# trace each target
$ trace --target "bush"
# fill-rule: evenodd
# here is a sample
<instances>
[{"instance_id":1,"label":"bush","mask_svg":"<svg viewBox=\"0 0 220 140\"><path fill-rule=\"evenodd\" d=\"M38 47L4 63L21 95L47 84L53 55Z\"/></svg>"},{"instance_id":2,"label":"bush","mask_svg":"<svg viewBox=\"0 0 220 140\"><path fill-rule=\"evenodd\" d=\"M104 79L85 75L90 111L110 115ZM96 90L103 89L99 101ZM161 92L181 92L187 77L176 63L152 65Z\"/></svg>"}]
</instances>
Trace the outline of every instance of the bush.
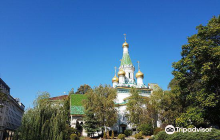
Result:
<instances>
[{"instance_id":1,"label":"bush","mask_svg":"<svg viewBox=\"0 0 220 140\"><path fill-rule=\"evenodd\" d=\"M148 124L143 124L138 127L138 131L142 131L142 134L145 135L152 135L153 129L152 125Z\"/></svg>"},{"instance_id":2,"label":"bush","mask_svg":"<svg viewBox=\"0 0 220 140\"><path fill-rule=\"evenodd\" d=\"M105 133L104 131L103 138L103 139L107 139L106 131Z\"/></svg>"},{"instance_id":3,"label":"bush","mask_svg":"<svg viewBox=\"0 0 220 140\"><path fill-rule=\"evenodd\" d=\"M132 135L132 130L125 130L124 133L126 136L127 137Z\"/></svg>"},{"instance_id":4,"label":"bush","mask_svg":"<svg viewBox=\"0 0 220 140\"><path fill-rule=\"evenodd\" d=\"M77 134L71 134L70 136L70 140L79 140L79 136L78 138Z\"/></svg>"},{"instance_id":5,"label":"bush","mask_svg":"<svg viewBox=\"0 0 220 140\"><path fill-rule=\"evenodd\" d=\"M119 134L118 137L118 139L125 140L125 134Z\"/></svg>"},{"instance_id":6,"label":"bush","mask_svg":"<svg viewBox=\"0 0 220 140\"><path fill-rule=\"evenodd\" d=\"M136 134L135 133L135 138L138 139L143 139L143 136L142 131L140 132Z\"/></svg>"},{"instance_id":7,"label":"bush","mask_svg":"<svg viewBox=\"0 0 220 140\"><path fill-rule=\"evenodd\" d=\"M165 130L161 128L155 128L153 132L153 135L156 135L158 132L163 131Z\"/></svg>"},{"instance_id":8,"label":"bush","mask_svg":"<svg viewBox=\"0 0 220 140\"><path fill-rule=\"evenodd\" d=\"M212 129L211 132L186 132L184 133L180 132L176 132L173 134L171 135L165 133L167 132L163 131L159 132L158 134L151 138L151 140L207 140L220 139L220 130L214 129Z\"/></svg>"}]
</instances>

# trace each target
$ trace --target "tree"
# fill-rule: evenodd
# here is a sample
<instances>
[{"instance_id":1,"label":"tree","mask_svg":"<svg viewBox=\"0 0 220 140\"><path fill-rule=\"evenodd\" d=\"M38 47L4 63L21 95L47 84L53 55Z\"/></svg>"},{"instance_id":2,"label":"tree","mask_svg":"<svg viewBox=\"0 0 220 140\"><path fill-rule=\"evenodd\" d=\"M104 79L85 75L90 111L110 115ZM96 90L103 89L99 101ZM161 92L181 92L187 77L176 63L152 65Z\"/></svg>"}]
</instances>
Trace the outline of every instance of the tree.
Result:
<instances>
[{"instance_id":1,"label":"tree","mask_svg":"<svg viewBox=\"0 0 220 140\"><path fill-rule=\"evenodd\" d=\"M128 119L130 123L134 125L136 127L137 127L141 124L142 124L145 119L143 114L144 114L145 107L143 106L144 102L144 98L140 95L139 96L139 91L135 88L132 87L130 91L131 95L129 98L127 105L127 108L126 109L128 113L127 114Z\"/></svg>"},{"instance_id":2,"label":"tree","mask_svg":"<svg viewBox=\"0 0 220 140\"><path fill-rule=\"evenodd\" d=\"M104 85L106 86L100 85L99 87L95 87L93 90L89 90L86 94L88 98L86 99L85 109L86 116L85 117L89 119L84 123L86 124L90 121L95 117L96 119L99 123L99 127L101 127L102 132L106 131L106 127L110 127L114 125L116 123L117 119L117 111L115 108L114 100L116 97L116 90L110 86ZM96 123L98 122L94 122L92 123ZM88 129L87 127L86 129Z\"/></svg>"},{"instance_id":3,"label":"tree","mask_svg":"<svg viewBox=\"0 0 220 140\"><path fill-rule=\"evenodd\" d=\"M116 90L110 86L106 85L104 86L100 85L99 87L95 87L94 92L96 96L95 101L95 105L96 107L94 111L95 111L95 114L100 122L100 126L102 127L102 131L106 131L106 127L110 127L114 125L116 123L117 119L117 110L116 110L114 101L116 98Z\"/></svg>"},{"instance_id":4,"label":"tree","mask_svg":"<svg viewBox=\"0 0 220 140\"><path fill-rule=\"evenodd\" d=\"M46 92L42 92L37 98L34 102L34 107L27 110L24 114L22 120L22 124L17 131L16 134L19 139L26 140L39 140L39 139L43 140L64 139L68 139L70 138L70 134L73 133L74 130L70 128L68 122L67 124L68 117L66 113L67 111L64 106L64 102L56 103L55 103L49 100L50 94Z\"/></svg>"},{"instance_id":5,"label":"tree","mask_svg":"<svg viewBox=\"0 0 220 140\"><path fill-rule=\"evenodd\" d=\"M85 94L88 90L92 89L91 88L89 85L85 84L83 85L82 85L78 88L76 93L74 94Z\"/></svg>"},{"instance_id":6,"label":"tree","mask_svg":"<svg viewBox=\"0 0 220 140\"><path fill-rule=\"evenodd\" d=\"M95 98L95 94L91 88L90 91L89 89L85 95L86 95L86 100L83 101L84 106L85 110L85 114L84 119L85 123L84 123L83 127L87 132L88 136L93 137L95 132L99 131L100 130L99 123L100 123L94 113L95 107L95 101L94 103Z\"/></svg>"},{"instance_id":7,"label":"tree","mask_svg":"<svg viewBox=\"0 0 220 140\"><path fill-rule=\"evenodd\" d=\"M177 62L173 63L173 67L174 69L173 74L180 94L179 95L180 102L183 110L181 111L184 113L189 113L193 110L199 110L196 115L201 118L197 118L198 122L189 122L195 125L199 125L202 118L208 124L216 124L220 126L220 115L216 115L220 113L220 49L220 16L211 18L206 26L201 25L197 26L198 33L188 38L188 44L182 46L182 50L181 54L182 58ZM190 116L190 114L186 115L186 116ZM183 117L177 119L183 119Z\"/></svg>"}]
</instances>

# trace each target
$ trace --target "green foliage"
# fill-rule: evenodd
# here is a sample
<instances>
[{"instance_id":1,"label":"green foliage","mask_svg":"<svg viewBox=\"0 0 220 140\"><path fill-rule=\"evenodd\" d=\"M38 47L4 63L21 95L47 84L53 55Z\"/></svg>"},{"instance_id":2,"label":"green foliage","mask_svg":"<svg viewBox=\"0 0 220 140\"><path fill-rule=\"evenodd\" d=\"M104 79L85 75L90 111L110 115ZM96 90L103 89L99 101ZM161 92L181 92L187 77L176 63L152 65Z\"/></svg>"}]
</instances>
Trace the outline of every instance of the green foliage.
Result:
<instances>
[{"instance_id":1,"label":"green foliage","mask_svg":"<svg viewBox=\"0 0 220 140\"><path fill-rule=\"evenodd\" d=\"M76 93L74 94L86 94L87 91L91 89L91 87L89 85L85 84L83 85L82 85L78 88Z\"/></svg>"},{"instance_id":2,"label":"green foliage","mask_svg":"<svg viewBox=\"0 0 220 140\"><path fill-rule=\"evenodd\" d=\"M153 131L153 128L151 124L142 124L138 127L138 131L141 131L143 135L152 135Z\"/></svg>"},{"instance_id":3,"label":"green foliage","mask_svg":"<svg viewBox=\"0 0 220 140\"><path fill-rule=\"evenodd\" d=\"M79 140L79 136L78 138L77 134L71 134L70 136L70 140Z\"/></svg>"},{"instance_id":4,"label":"green foliage","mask_svg":"<svg viewBox=\"0 0 220 140\"><path fill-rule=\"evenodd\" d=\"M111 139L114 139L114 131L112 129Z\"/></svg>"},{"instance_id":5,"label":"green foliage","mask_svg":"<svg viewBox=\"0 0 220 140\"><path fill-rule=\"evenodd\" d=\"M88 136L92 137L94 133L100 130L99 126L99 122L95 116L91 109L87 109L85 113L85 115L84 119L85 123L84 123L83 127L87 132Z\"/></svg>"},{"instance_id":6,"label":"green foliage","mask_svg":"<svg viewBox=\"0 0 220 140\"><path fill-rule=\"evenodd\" d=\"M124 133L126 136L127 137L132 135L132 130L125 130Z\"/></svg>"},{"instance_id":7,"label":"green foliage","mask_svg":"<svg viewBox=\"0 0 220 140\"><path fill-rule=\"evenodd\" d=\"M22 140L43 140L64 139L69 139L70 134L73 133L74 130L69 127L69 123L67 122L68 118L67 112L70 111L65 109L64 104L65 101L58 102L54 102L50 100L49 99L50 95L46 92L42 92L37 98L34 102L34 107L30 109L25 112L22 119L22 123L21 127L17 130L16 135Z\"/></svg>"},{"instance_id":8,"label":"green foliage","mask_svg":"<svg viewBox=\"0 0 220 140\"><path fill-rule=\"evenodd\" d=\"M103 138L103 139L107 139L106 131L105 133L104 131Z\"/></svg>"},{"instance_id":9,"label":"green foliage","mask_svg":"<svg viewBox=\"0 0 220 140\"><path fill-rule=\"evenodd\" d=\"M180 132L176 132L173 134L171 135L165 133L167 132L163 131L160 132L152 138L150 139L153 140L207 140L220 139L220 130L214 129L212 129L211 132L186 132L184 133Z\"/></svg>"},{"instance_id":10,"label":"green foliage","mask_svg":"<svg viewBox=\"0 0 220 140\"><path fill-rule=\"evenodd\" d=\"M192 126L193 128L193 125L198 126L198 125L203 123L204 121L202 114L202 110L197 107L192 107L194 108L188 108L186 111L186 113L182 113L180 117L176 118L176 125L178 126L185 127Z\"/></svg>"},{"instance_id":11,"label":"green foliage","mask_svg":"<svg viewBox=\"0 0 220 140\"><path fill-rule=\"evenodd\" d=\"M129 98L129 100L127 104L127 109L126 107L127 112L130 112L126 115L128 116L128 120L135 126L137 127L138 126L142 123L145 118L143 114L144 114L144 110L145 108L143 106L144 100L142 96L140 94L139 96L139 91L135 88L132 87L130 91L131 95Z\"/></svg>"},{"instance_id":12,"label":"green foliage","mask_svg":"<svg viewBox=\"0 0 220 140\"><path fill-rule=\"evenodd\" d=\"M153 132L153 135L156 135L158 132L163 131L165 130L161 128L155 128Z\"/></svg>"},{"instance_id":13,"label":"green foliage","mask_svg":"<svg viewBox=\"0 0 220 140\"><path fill-rule=\"evenodd\" d=\"M117 119L117 111L115 107L114 100L116 97L116 90L110 86L105 85L105 86L100 85L99 87L94 87L96 88L87 91L86 96L87 97L84 101L85 114L86 117L85 124L91 122L89 123L93 123L96 127L97 128L101 128L103 132L105 128L106 127L110 127L114 125L116 123ZM83 127L88 131L86 132L94 132L94 130L92 127L92 125L91 125L87 127ZM91 121L96 120L93 122Z\"/></svg>"},{"instance_id":14,"label":"green foliage","mask_svg":"<svg viewBox=\"0 0 220 140\"><path fill-rule=\"evenodd\" d=\"M118 139L125 140L125 134L119 134L118 137Z\"/></svg>"},{"instance_id":15,"label":"green foliage","mask_svg":"<svg viewBox=\"0 0 220 140\"><path fill-rule=\"evenodd\" d=\"M142 132L138 132L140 133L135 134L135 138L138 139L143 139L143 135Z\"/></svg>"},{"instance_id":16,"label":"green foliage","mask_svg":"<svg viewBox=\"0 0 220 140\"><path fill-rule=\"evenodd\" d=\"M174 78L176 82L176 89L179 90L179 101L183 109L181 113L190 113L188 116L193 112L187 108L192 108L197 107L204 111L200 112L196 112L198 117L195 125L199 125L200 120L204 119L207 123L216 124L220 125L220 116L215 114L220 112L220 78L220 16L216 17L213 17L206 26L200 25L197 27L198 33L188 38L188 44L182 46L182 50L181 54L182 58L177 62L173 64L174 71L173 72ZM191 122L183 125L190 125L195 122Z\"/></svg>"}]
</instances>

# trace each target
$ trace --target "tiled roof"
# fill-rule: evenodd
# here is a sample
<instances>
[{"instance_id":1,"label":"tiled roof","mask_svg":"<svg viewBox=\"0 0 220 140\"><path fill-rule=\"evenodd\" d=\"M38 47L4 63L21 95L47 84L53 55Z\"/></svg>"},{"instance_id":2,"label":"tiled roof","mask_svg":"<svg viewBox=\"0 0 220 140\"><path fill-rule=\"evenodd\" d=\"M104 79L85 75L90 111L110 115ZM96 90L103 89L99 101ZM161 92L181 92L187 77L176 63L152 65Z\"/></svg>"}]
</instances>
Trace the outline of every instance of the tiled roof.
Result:
<instances>
[{"instance_id":1,"label":"tiled roof","mask_svg":"<svg viewBox=\"0 0 220 140\"><path fill-rule=\"evenodd\" d=\"M61 96L60 96L49 98L51 100L63 100L69 96L67 95L63 95Z\"/></svg>"},{"instance_id":2,"label":"tiled roof","mask_svg":"<svg viewBox=\"0 0 220 140\"><path fill-rule=\"evenodd\" d=\"M130 57L128 53L124 53L121 61L121 66L124 65L132 65L132 63Z\"/></svg>"}]
</instances>

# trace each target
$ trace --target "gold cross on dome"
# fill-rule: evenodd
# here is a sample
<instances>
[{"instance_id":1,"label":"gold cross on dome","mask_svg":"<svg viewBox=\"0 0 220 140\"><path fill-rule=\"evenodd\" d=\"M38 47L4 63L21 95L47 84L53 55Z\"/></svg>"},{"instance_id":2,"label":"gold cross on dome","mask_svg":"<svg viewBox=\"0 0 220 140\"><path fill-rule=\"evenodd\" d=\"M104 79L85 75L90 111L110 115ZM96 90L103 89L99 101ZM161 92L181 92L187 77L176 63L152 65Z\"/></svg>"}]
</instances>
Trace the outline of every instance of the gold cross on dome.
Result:
<instances>
[{"instance_id":1,"label":"gold cross on dome","mask_svg":"<svg viewBox=\"0 0 220 140\"><path fill-rule=\"evenodd\" d=\"M140 70L140 68L139 63L141 62L137 61L138 65L138 70Z\"/></svg>"},{"instance_id":2,"label":"gold cross on dome","mask_svg":"<svg viewBox=\"0 0 220 140\"><path fill-rule=\"evenodd\" d=\"M126 34L124 34L125 41L126 43Z\"/></svg>"},{"instance_id":3,"label":"gold cross on dome","mask_svg":"<svg viewBox=\"0 0 220 140\"><path fill-rule=\"evenodd\" d=\"M116 71L117 67L115 65L114 69L115 67L115 74L116 76Z\"/></svg>"}]
</instances>

